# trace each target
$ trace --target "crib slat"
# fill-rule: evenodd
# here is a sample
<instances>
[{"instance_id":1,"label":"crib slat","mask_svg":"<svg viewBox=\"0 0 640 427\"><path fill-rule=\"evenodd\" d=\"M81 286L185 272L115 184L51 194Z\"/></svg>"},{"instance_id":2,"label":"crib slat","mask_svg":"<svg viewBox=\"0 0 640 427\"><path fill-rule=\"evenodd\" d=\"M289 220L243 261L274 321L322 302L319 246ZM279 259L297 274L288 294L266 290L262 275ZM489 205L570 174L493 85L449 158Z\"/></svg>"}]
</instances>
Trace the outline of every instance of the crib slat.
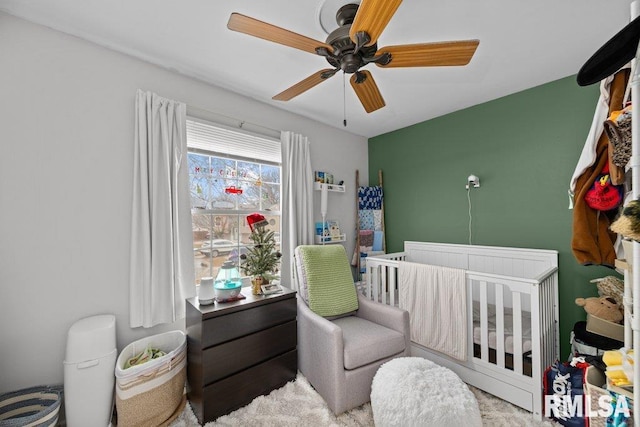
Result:
<instances>
[{"instance_id":1,"label":"crib slat","mask_svg":"<svg viewBox=\"0 0 640 427\"><path fill-rule=\"evenodd\" d=\"M523 354L522 345L522 322L521 299L521 294L516 292L512 294L513 299L512 303L513 303L513 357L514 372L521 374L523 373L523 365L522 358Z\"/></svg>"},{"instance_id":2,"label":"crib slat","mask_svg":"<svg viewBox=\"0 0 640 427\"><path fill-rule=\"evenodd\" d=\"M540 313L539 309L531 310L531 350L532 372L532 376L537 377L542 376L542 372L540 367L541 363L541 356L540 351L541 343L535 341L535 337L540 337L540 319L539 317ZM540 308L540 285L532 287L530 298L532 307Z\"/></svg>"},{"instance_id":3,"label":"crib slat","mask_svg":"<svg viewBox=\"0 0 640 427\"><path fill-rule=\"evenodd\" d=\"M371 271L372 277L373 275L372 286L371 291L372 293L370 298L377 301L379 284L380 280L380 266L376 266L376 268Z\"/></svg>"},{"instance_id":4,"label":"crib slat","mask_svg":"<svg viewBox=\"0 0 640 427\"><path fill-rule=\"evenodd\" d=\"M504 330L504 310L503 289L503 285L499 284L495 284L496 327L496 362L499 367L503 368L505 367Z\"/></svg>"},{"instance_id":5,"label":"crib slat","mask_svg":"<svg viewBox=\"0 0 640 427\"><path fill-rule=\"evenodd\" d=\"M373 272L375 276L375 277L373 289L373 294L372 296L374 301L379 301L379 292L381 277L381 268L379 267Z\"/></svg>"},{"instance_id":6,"label":"crib slat","mask_svg":"<svg viewBox=\"0 0 640 427\"><path fill-rule=\"evenodd\" d=\"M488 329L487 306L487 281L479 281L480 301L480 324L481 336L480 340L481 352L481 359L485 362L489 361Z\"/></svg>"},{"instance_id":7,"label":"crib slat","mask_svg":"<svg viewBox=\"0 0 640 427\"><path fill-rule=\"evenodd\" d=\"M546 278L543 283L549 290L548 301L546 302L545 309L549 311L550 322L549 329L549 334L544 343L549 352L549 357L543 366L548 366L557 358L559 358L559 351L558 342L556 339L559 335L559 326L558 322L559 318L559 313L557 289L558 281L557 271L555 274Z\"/></svg>"},{"instance_id":8,"label":"crib slat","mask_svg":"<svg viewBox=\"0 0 640 427\"><path fill-rule=\"evenodd\" d=\"M366 279L367 283L367 287L366 292L367 299L372 299L372 290L375 285L375 279L376 281L375 272L375 268L368 265L367 266L366 268L367 272Z\"/></svg>"},{"instance_id":9,"label":"crib slat","mask_svg":"<svg viewBox=\"0 0 640 427\"><path fill-rule=\"evenodd\" d=\"M539 305L540 312L543 318L542 325L542 330L540 331L541 343L541 348L545 352L541 356L543 363L546 363L550 358L552 351L551 346L545 345L547 342L552 330L551 314L551 310L547 309L548 305L550 302L550 289L545 280L545 282L540 283L539 288L542 292L542 299Z\"/></svg>"},{"instance_id":10,"label":"crib slat","mask_svg":"<svg viewBox=\"0 0 640 427\"><path fill-rule=\"evenodd\" d=\"M381 302L383 304L387 304L387 265L380 265L380 280L378 283L378 289L380 293L379 295L378 302Z\"/></svg>"},{"instance_id":11,"label":"crib slat","mask_svg":"<svg viewBox=\"0 0 640 427\"><path fill-rule=\"evenodd\" d=\"M389 267L389 279L388 284L390 296L390 305L395 307L396 303L396 293L397 275L396 277L397 268Z\"/></svg>"},{"instance_id":12,"label":"crib slat","mask_svg":"<svg viewBox=\"0 0 640 427\"><path fill-rule=\"evenodd\" d=\"M467 277L465 279L466 286L467 322L467 360L470 361L474 360L475 354L474 342L475 326L476 319L475 317L474 300L474 296L472 290L475 282Z\"/></svg>"}]
</instances>

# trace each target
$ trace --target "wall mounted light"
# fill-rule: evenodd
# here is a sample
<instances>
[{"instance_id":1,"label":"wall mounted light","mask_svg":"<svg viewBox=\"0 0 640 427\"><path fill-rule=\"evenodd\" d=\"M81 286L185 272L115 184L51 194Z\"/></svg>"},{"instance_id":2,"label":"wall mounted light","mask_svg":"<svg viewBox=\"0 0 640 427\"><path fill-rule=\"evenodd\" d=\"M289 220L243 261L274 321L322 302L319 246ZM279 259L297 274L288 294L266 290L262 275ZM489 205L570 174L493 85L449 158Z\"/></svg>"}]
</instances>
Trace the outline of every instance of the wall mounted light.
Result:
<instances>
[{"instance_id":1,"label":"wall mounted light","mask_svg":"<svg viewBox=\"0 0 640 427\"><path fill-rule=\"evenodd\" d=\"M469 207L468 206L469 222L469 245L472 245L472 206L470 192L470 188L479 188L480 186L479 177L473 174L468 176L467 183L465 187L467 190L467 196Z\"/></svg>"},{"instance_id":2,"label":"wall mounted light","mask_svg":"<svg viewBox=\"0 0 640 427\"><path fill-rule=\"evenodd\" d=\"M465 187L467 190L471 188L471 186L474 188L479 188L480 186L479 179L480 178L475 175L469 175L467 179L467 183Z\"/></svg>"}]
</instances>

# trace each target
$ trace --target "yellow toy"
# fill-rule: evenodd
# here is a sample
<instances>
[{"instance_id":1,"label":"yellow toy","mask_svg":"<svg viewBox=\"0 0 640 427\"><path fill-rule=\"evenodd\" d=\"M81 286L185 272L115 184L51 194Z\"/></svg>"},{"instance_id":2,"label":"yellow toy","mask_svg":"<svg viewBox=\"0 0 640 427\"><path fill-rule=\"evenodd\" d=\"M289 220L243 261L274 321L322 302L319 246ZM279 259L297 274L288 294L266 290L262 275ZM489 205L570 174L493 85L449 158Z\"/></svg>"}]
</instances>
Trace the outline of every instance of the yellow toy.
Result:
<instances>
[{"instance_id":1,"label":"yellow toy","mask_svg":"<svg viewBox=\"0 0 640 427\"><path fill-rule=\"evenodd\" d=\"M633 373L633 356L634 352L633 349L628 349L622 348L618 350L609 350L604 352L602 360L607 366L605 374L608 379L613 385L620 386L632 385Z\"/></svg>"},{"instance_id":2,"label":"yellow toy","mask_svg":"<svg viewBox=\"0 0 640 427\"><path fill-rule=\"evenodd\" d=\"M634 350L632 349L626 350L623 348L618 350L608 350L603 353L603 362L608 366L613 366L622 365L623 360L623 356L629 356L627 357L631 364L633 364L633 360Z\"/></svg>"}]
</instances>

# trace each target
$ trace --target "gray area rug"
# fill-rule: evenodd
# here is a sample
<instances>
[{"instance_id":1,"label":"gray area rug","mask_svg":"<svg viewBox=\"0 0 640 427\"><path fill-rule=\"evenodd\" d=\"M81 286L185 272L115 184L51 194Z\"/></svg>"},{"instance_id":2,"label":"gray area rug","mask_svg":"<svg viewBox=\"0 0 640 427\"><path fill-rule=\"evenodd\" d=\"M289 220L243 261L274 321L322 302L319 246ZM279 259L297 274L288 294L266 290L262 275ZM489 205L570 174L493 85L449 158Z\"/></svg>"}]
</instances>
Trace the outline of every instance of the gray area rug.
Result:
<instances>
[{"instance_id":1,"label":"gray area rug","mask_svg":"<svg viewBox=\"0 0 640 427\"><path fill-rule=\"evenodd\" d=\"M256 398L248 405L205 425L205 427L230 426L269 426L286 427L303 426L307 427L324 426L373 426L373 414L369 403L337 416L333 414L319 394L311 386L303 375L298 373L297 379L274 391L268 395ZM480 390L470 387L478 400L484 426L534 426L556 426L559 425L548 421L539 422L534 420L530 413ZM188 404L181 415L171 423L169 427L193 427L200 425Z\"/></svg>"}]
</instances>

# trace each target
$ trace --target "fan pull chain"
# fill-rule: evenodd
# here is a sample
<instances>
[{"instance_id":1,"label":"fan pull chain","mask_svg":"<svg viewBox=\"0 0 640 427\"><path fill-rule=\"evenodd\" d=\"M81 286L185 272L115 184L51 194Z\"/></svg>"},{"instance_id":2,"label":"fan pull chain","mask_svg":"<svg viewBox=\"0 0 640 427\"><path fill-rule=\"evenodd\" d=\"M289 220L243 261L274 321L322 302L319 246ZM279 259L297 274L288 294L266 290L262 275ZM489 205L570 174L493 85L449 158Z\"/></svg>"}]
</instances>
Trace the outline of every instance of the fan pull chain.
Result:
<instances>
[{"instance_id":1,"label":"fan pull chain","mask_svg":"<svg viewBox=\"0 0 640 427\"><path fill-rule=\"evenodd\" d=\"M347 126L346 111L346 87L345 74L343 71L343 124L345 128Z\"/></svg>"}]
</instances>

